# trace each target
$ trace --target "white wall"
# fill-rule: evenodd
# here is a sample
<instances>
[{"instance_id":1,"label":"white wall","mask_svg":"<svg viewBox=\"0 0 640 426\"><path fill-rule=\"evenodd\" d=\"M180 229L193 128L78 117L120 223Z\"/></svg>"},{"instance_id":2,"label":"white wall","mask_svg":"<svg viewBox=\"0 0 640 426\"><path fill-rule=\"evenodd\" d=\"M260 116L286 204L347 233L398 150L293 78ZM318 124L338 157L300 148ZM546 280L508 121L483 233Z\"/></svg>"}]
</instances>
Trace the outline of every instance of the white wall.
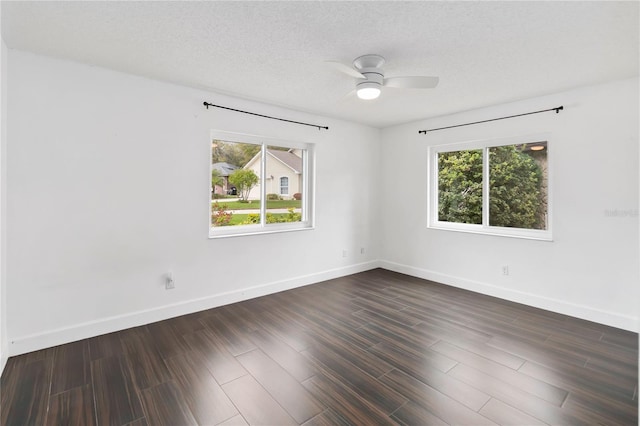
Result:
<instances>
[{"instance_id":1,"label":"white wall","mask_svg":"<svg viewBox=\"0 0 640 426\"><path fill-rule=\"evenodd\" d=\"M9 50L7 192L7 280L9 351L12 355L73 340L371 268L377 265L375 233L378 225L374 194L377 186L362 185L362 177L375 176L379 168L379 130L118 73L100 68ZM211 128L317 143L316 230L208 240L210 136ZM329 132L217 109L204 109L203 101L331 127ZM176 290L164 290L163 275L173 270ZM360 191L345 191L350 187L360 187Z\"/></svg>"},{"instance_id":2,"label":"white wall","mask_svg":"<svg viewBox=\"0 0 640 426\"><path fill-rule=\"evenodd\" d=\"M382 256L384 267L445 283L627 329L638 331L638 318L640 297L638 219L638 130L639 124L638 79L631 79L552 95L389 128L382 131L382 157L387 164L383 168L397 171L394 179L384 182L384 192L395 207L394 221L384 221ZM427 229L426 204L427 146L471 140L525 135L551 131L552 137L549 148L553 209L553 242L546 242ZM420 136L418 130L458 124L550 108L563 104L566 109L557 115L553 112L428 133ZM630 214L624 217L607 216L606 212L616 210ZM509 265L510 276L502 276L501 265Z\"/></svg>"},{"instance_id":3,"label":"white wall","mask_svg":"<svg viewBox=\"0 0 640 426\"><path fill-rule=\"evenodd\" d=\"M638 330L638 217L606 217L605 210L638 210L638 79L630 80L378 130L367 127L9 49L2 58L2 77L9 82L2 131L6 133L6 153L2 150L2 229L7 237L0 266L6 286L0 318L10 345L3 354L17 354L379 266L633 330ZM546 132L554 133L550 148L554 211L554 242L544 242L431 230L426 228L426 151L430 144ZM209 134L211 128L317 143L316 230L208 240ZM561 104L567 109L559 114L549 113L420 135L417 130L552 107ZM204 100L232 107L331 127L328 132L202 106ZM162 276L171 269L178 288L166 292ZM397 174L388 181L379 171L393 169ZM511 276L501 276L501 265L509 264Z\"/></svg>"},{"instance_id":4,"label":"white wall","mask_svg":"<svg viewBox=\"0 0 640 426\"><path fill-rule=\"evenodd\" d=\"M6 232L6 228L5 224L6 220L6 149L6 114L7 110L6 105L7 98L6 94L7 68L7 48L3 40L0 37L0 374L2 373L8 357L6 323L6 299L5 295L6 289L6 240L5 236ZM0 6L0 23L1 21L1 8ZM1 33L1 24L0 26L0 35Z\"/></svg>"}]
</instances>

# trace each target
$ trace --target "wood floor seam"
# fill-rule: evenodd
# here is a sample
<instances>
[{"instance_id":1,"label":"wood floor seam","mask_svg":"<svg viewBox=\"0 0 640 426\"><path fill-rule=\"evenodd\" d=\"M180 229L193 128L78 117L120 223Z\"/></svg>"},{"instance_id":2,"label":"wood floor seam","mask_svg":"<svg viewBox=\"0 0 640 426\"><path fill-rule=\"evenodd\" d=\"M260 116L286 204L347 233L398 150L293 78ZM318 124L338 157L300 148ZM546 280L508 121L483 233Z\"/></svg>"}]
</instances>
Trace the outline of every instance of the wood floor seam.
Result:
<instances>
[{"instance_id":1,"label":"wood floor seam","mask_svg":"<svg viewBox=\"0 0 640 426\"><path fill-rule=\"evenodd\" d=\"M638 424L638 334L385 270L377 269L87 339L10 358L0 379L0 425L169 426L192 424L222 426L263 424L319 426L330 425L451 425Z\"/></svg>"}]
</instances>

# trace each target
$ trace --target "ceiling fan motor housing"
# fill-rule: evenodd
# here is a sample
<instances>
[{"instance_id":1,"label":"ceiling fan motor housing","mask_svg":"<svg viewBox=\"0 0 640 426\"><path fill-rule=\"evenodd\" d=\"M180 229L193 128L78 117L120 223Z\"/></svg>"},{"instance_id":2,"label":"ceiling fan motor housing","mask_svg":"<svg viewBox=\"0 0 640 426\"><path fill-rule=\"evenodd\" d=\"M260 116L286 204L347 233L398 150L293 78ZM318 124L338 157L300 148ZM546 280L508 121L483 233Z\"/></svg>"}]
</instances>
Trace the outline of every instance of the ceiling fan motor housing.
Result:
<instances>
[{"instance_id":1,"label":"ceiling fan motor housing","mask_svg":"<svg viewBox=\"0 0 640 426\"><path fill-rule=\"evenodd\" d=\"M353 62L354 67L367 79L365 80L358 81L356 85L357 88L368 87L382 87L384 79L384 71L382 70L385 60L382 56L373 54L359 56Z\"/></svg>"},{"instance_id":2,"label":"ceiling fan motor housing","mask_svg":"<svg viewBox=\"0 0 640 426\"><path fill-rule=\"evenodd\" d=\"M359 57L354 60L353 63L354 66L358 71L363 72L364 69L371 68L380 68L385 64L385 60L382 56L374 54L368 54Z\"/></svg>"},{"instance_id":3,"label":"ceiling fan motor housing","mask_svg":"<svg viewBox=\"0 0 640 426\"><path fill-rule=\"evenodd\" d=\"M366 80L358 80L356 87L360 87L364 84L369 85L376 85L381 87L383 83L384 77L380 72L361 72L366 78Z\"/></svg>"}]
</instances>

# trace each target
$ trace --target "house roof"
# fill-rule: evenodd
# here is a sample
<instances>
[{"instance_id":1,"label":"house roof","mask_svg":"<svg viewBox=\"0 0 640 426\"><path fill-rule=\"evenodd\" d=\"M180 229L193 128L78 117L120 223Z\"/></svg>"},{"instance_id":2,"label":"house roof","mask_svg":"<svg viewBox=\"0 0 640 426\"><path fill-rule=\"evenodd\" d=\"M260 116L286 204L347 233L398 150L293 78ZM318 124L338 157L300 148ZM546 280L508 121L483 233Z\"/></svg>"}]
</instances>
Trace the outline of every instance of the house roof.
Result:
<instances>
[{"instance_id":1,"label":"house roof","mask_svg":"<svg viewBox=\"0 0 640 426\"><path fill-rule=\"evenodd\" d=\"M233 171L239 169L239 167L226 162L219 162L212 164L212 169L216 170L219 172L220 176L225 177L229 176Z\"/></svg>"},{"instance_id":2,"label":"house roof","mask_svg":"<svg viewBox=\"0 0 640 426\"><path fill-rule=\"evenodd\" d=\"M273 158L280 162L289 168L293 171L298 174L302 174L302 158L298 156L291 151L276 150L272 149L267 149L267 154ZM255 161L260 157L261 153L259 151L244 167L245 169L250 168Z\"/></svg>"},{"instance_id":3,"label":"house roof","mask_svg":"<svg viewBox=\"0 0 640 426\"><path fill-rule=\"evenodd\" d=\"M302 173L302 158L289 151L274 150L268 149L267 153L271 155L293 170L294 172L299 174Z\"/></svg>"}]
</instances>

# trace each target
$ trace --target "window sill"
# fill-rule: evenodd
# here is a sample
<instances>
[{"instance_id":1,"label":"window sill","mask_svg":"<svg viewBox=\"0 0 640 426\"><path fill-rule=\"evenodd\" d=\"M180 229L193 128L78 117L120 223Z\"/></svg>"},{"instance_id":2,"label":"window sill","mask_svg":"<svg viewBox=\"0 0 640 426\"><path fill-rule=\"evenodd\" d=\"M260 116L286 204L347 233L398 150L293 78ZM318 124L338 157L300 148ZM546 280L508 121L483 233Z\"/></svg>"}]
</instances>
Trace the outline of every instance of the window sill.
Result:
<instances>
[{"instance_id":1,"label":"window sill","mask_svg":"<svg viewBox=\"0 0 640 426\"><path fill-rule=\"evenodd\" d=\"M533 240L552 242L553 240L551 231L547 230L533 230L517 228L509 228L491 227L479 225L458 224L454 224L446 222L436 222L438 223L428 225L429 229L477 234Z\"/></svg>"},{"instance_id":2,"label":"window sill","mask_svg":"<svg viewBox=\"0 0 640 426\"><path fill-rule=\"evenodd\" d=\"M297 226L285 226L271 225L264 227L256 225L210 228L208 239L215 239L236 237L256 235L267 234L272 234L290 232L312 230L316 228L310 224L301 224Z\"/></svg>"}]
</instances>

